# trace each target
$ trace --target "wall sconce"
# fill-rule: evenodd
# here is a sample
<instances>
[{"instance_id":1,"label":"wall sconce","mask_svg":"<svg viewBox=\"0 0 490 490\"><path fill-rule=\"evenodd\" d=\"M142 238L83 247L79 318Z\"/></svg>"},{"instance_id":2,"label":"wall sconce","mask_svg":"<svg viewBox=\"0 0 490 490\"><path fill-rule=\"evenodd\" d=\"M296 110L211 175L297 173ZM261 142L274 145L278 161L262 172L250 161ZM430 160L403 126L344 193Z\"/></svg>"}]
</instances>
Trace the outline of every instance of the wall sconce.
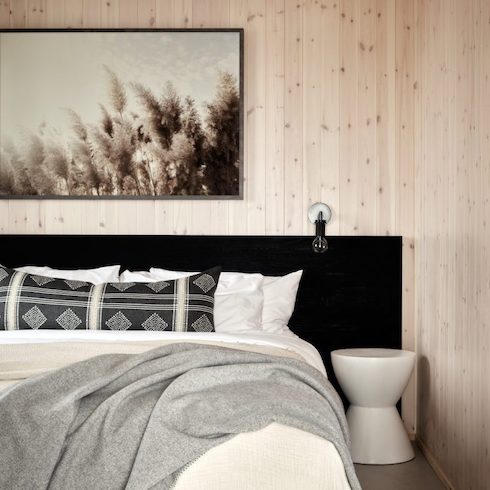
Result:
<instances>
[{"instance_id":1,"label":"wall sconce","mask_svg":"<svg viewBox=\"0 0 490 490\"><path fill-rule=\"evenodd\" d=\"M312 243L312 248L315 253L323 253L327 251L328 247L328 243L325 234L325 226L330 221L332 213L330 207L323 203L316 203L311 205L308 211L308 215L309 221L315 225L316 231L316 235Z\"/></svg>"}]
</instances>

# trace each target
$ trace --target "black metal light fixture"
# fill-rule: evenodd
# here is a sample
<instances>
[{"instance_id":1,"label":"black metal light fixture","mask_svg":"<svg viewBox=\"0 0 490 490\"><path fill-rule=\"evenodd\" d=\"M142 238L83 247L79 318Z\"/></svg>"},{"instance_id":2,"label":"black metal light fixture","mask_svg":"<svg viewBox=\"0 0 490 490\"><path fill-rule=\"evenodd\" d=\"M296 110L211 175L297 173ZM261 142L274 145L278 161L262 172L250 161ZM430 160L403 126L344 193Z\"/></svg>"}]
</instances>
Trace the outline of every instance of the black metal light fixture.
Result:
<instances>
[{"instance_id":1,"label":"black metal light fixture","mask_svg":"<svg viewBox=\"0 0 490 490\"><path fill-rule=\"evenodd\" d=\"M325 253L328 249L328 243L325 234L325 230L326 224L331 220L331 210L329 206L323 203L316 203L311 205L308 211L308 217L311 223L315 224L316 235L312 243L312 248L315 253Z\"/></svg>"}]
</instances>

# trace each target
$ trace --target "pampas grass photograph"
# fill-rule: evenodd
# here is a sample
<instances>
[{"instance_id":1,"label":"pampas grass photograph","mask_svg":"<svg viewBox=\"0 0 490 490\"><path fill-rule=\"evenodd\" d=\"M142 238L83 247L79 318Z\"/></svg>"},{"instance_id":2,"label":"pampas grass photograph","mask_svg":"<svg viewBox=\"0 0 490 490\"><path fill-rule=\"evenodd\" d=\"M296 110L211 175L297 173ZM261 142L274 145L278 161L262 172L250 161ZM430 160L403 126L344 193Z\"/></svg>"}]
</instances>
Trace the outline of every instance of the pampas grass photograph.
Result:
<instances>
[{"instance_id":1,"label":"pampas grass photograph","mask_svg":"<svg viewBox=\"0 0 490 490\"><path fill-rule=\"evenodd\" d=\"M0 197L145 198L199 197L238 198L241 194L242 87L240 31L108 31L92 32L0 32Z\"/></svg>"}]
</instances>

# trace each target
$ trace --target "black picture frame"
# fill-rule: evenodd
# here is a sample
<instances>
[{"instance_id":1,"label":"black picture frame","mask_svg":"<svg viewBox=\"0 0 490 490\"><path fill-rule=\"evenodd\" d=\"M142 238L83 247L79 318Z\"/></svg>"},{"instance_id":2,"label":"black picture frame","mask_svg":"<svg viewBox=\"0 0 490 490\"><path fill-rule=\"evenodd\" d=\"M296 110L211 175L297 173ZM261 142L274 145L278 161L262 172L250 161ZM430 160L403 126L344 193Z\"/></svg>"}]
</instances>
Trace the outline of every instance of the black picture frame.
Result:
<instances>
[{"instance_id":1,"label":"black picture frame","mask_svg":"<svg viewBox=\"0 0 490 490\"><path fill-rule=\"evenodd\" d=\"M239 160L238 171L238 188L236 193L232 194L182 195L127 195L123 194L113 195L53 195L5 194L0 191L0 199L4 199L65 200L190 200L242 200L244 196L244 72L244 28L188 28L184 29L174 28L120 28L98 29L82 28L80 29L0 29L0 34L23 33L40 33L44 34L55 33L179 33L237 33L239 37L239 75L237 80L239 96L239 119L238 128L239 132L238 145L238 156Z\"/></svg>"}]
</instances>

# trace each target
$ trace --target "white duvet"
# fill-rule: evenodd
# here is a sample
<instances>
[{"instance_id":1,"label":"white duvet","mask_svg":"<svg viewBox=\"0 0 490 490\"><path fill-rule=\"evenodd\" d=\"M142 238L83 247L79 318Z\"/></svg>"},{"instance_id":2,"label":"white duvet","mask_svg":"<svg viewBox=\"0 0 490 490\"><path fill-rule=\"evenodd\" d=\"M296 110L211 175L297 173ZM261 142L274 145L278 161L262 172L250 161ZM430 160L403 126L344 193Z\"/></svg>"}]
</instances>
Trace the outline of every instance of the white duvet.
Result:
<instances>
[{"instance_id":1,"label":"white duvet","mask_svg":"<svg viewBox=\"0 0 490 490\"><path fill-rule=\"evenodd\" d=\"M326 376L326 370L320 355L315 347L298 337L267 333L258 331L253 333L230 334L214 332L210 333L180 332L167 331L161 332L142 331L78 330L69 331L44 329L45 330L21 330L0 332L0 345L13 344L30 344L78 342L105 343L122 342L126 343L164 340L177 342L194 341L207 341L268 346L283 349L297 353L309 364L317 369Z\"/></svg>"}]
</instances>

